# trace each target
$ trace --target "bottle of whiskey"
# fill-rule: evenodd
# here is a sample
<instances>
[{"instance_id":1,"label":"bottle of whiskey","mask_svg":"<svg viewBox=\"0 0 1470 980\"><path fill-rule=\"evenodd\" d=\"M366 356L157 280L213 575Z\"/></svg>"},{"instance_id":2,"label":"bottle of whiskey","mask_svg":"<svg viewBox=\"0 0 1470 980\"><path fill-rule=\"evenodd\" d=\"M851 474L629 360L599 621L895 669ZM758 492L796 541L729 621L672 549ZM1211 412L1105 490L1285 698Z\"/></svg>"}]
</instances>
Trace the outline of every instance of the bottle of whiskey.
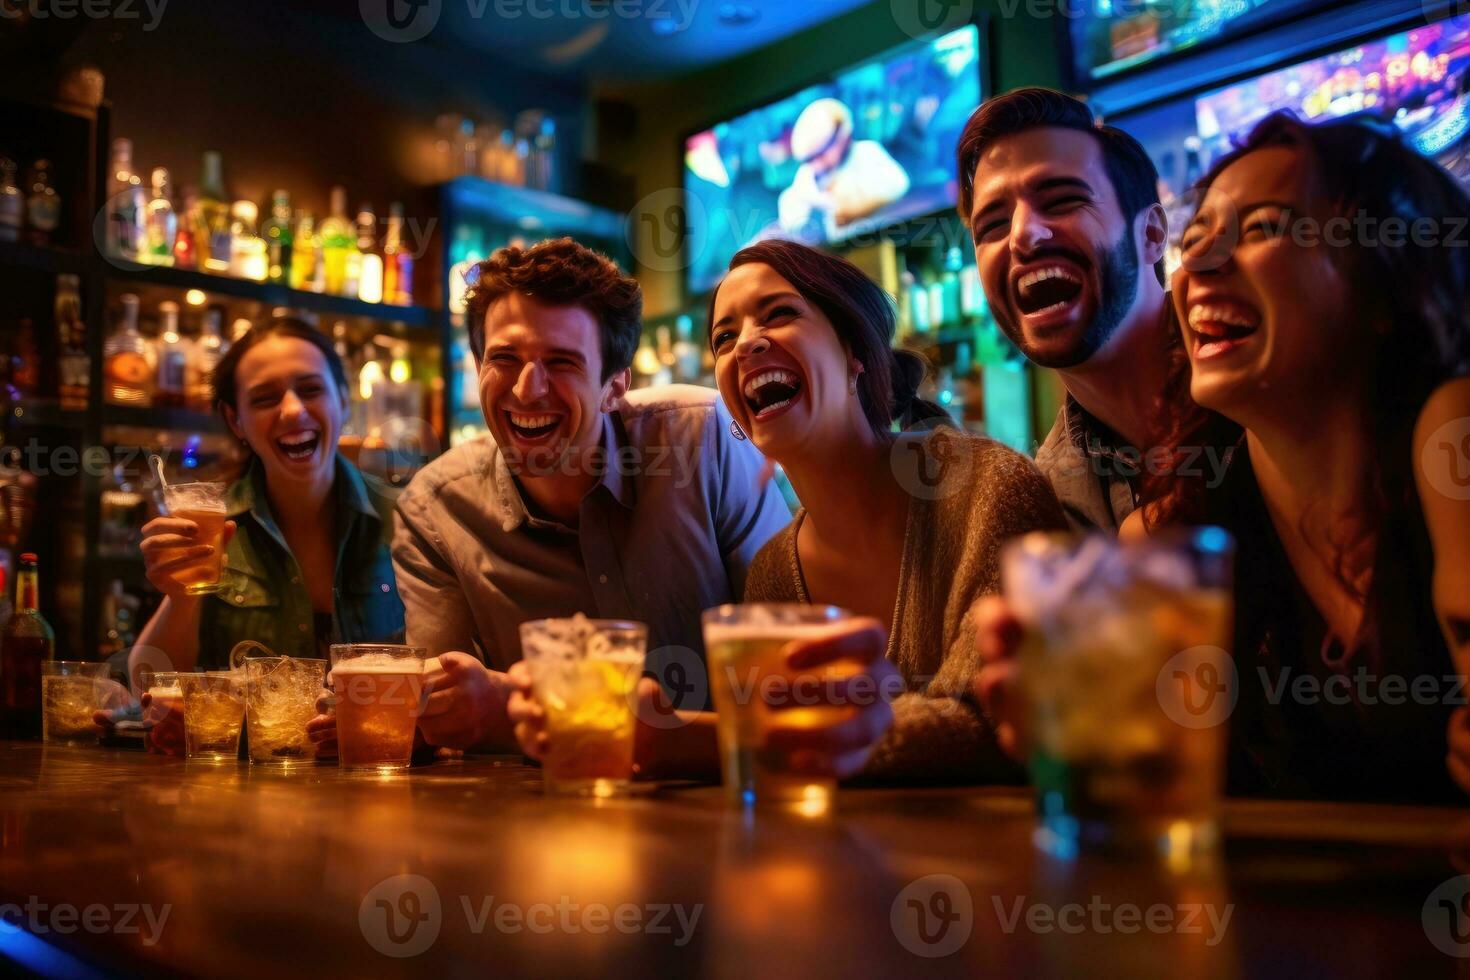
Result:
<instances>
[{"instance_id":1,"label":"bottle of whiskey","mask_svg":"<svg viewBox=\"0 0 1470 980\"><path fill-rule=\"evenodd\" d=\"M55 659L55 634L40 611L38 561L35 553L24 553L19 558L16 595L13 613L0 632L0 715L5 718L4 728L11 737L36 737L41 731L42 663Z\"/></svg>"},{"instance_id":2,"label":"bottle of whiskey","mask_svg":"<svg viewBox=\"0 0 1470 980\"><path fill-rule=\"evenodd\" d=\"M157 376L154 399L155 404L164 407L182 407L184 403L186 370L191 346L179 332L179 307L177 303L167 301L159 305L160 321L160 332L157 350Z\"/></svg>"},{"instance_id":3,"label":"bottle of whiskey","mask_svg":"<svg viewBox=\"0 0 1470 980\"><path fill-rule=\"evenodd\" d=\"M104 388L106 400L112 404L147 407L152 405L154 386L153 370L150 363L148 342L139 330L138 321L140 300L134 293L121 296L122 311L118 327L107 340L104 350Z\"/></svg>"},{"instance_id":4,"label":"bottle of whiskey","mask_svg":"<svg viewBox=\"0 0 1470 980\"><path fill-rule=\"evenodd\" d=\"M87 406L90 378L90 358L87 352L85 327L81 317L80 280L76 274L62 274L57 277L55 319L59 342L58 365L58 395L60 407L64 410L84 411Z\"/></svg>"},{"instance_id":5,"label":"bottle of whiskey","mask_svg":"<svg viewBox=\"0 0 1470 980\"><path fill-rule=\"evenodd\" d=\"M224 273L229 270L231 257L231 235L230 208L224 187L221 155L216 151L207 151L203 159L203 172L193 215L194 247L198 256L198 267L211 273Z\"/></svg>"},{"instance_id":6,"label":"bottle of whiskey","mask_svg":"<svg viewBox=\"0 0 1470 980\"><path fill-rule=\"evenodd\" d=\"M383 301L395 305L412 305L413 254L404 247L402 239L403 219L403 209L400 203L394 202L390 208L383 249L384 276Z\"/></svg>"},{"instance_id":7,"label":"bottle of whiskey","mask_svg":"<svg viewBox=\"0 0 1470 980\"><path fill-rule=\"evenodd\" d=\"M29 187L26 205L29 238L32 244L43 246L51 244L53 236L59 226L61 214L61 200L53 186L50 160L40 159L33 164L28 182Z\"/></svg>"},{"instance_id":8,"label":"bottle of whiskey","mask_svg":"<svg viewBox=\"0 0 1470 980\"><path fill-rule=\"evenodd\" d=\"M267 281L279 284L287 284L291 276L293 241L289 195L286 190L275 190L273 197L271 215L262 228L267 250Z\"/></svg>"},{"instance_id":9,"label":"bottle of whiskey","mask_svg":"<svg viewBox=\"0 0 1470 980\"><path fill-rule=\"evenodd\" d=\"M17 183L17 165L10 159L0 156L0 242L19 242L24 225L25 215L25 197Z\"/></svg>"}]
</instances>

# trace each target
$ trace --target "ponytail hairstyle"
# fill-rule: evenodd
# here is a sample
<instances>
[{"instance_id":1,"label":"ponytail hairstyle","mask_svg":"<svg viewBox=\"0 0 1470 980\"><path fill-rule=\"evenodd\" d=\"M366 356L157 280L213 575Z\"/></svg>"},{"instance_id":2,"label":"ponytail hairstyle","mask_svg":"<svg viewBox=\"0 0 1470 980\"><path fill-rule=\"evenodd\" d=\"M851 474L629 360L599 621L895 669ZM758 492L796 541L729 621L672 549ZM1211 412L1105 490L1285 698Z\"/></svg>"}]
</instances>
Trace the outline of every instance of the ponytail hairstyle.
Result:
<instances>
[{"instance_id":1,"label":"ponytail hairstyle","mask_svg":"<svg viewBox=\"0 0 1470 980\"><path fill-rule=\"evenodd\" d=\"M857 395L868 422L876 433L890 434L896 421L902 429L930 419L951 419L946 409L917 395L930 366L921 353L892 347L896 332L896 317L893 302L885 291L847 259L787 240L769 239L742 249L731 259L729 270L752 263L770 266L828 318L845 350L863 366L857 381ZM713 324L714 306L711 302L707 330Z\"/></svg>"}]
</instances>

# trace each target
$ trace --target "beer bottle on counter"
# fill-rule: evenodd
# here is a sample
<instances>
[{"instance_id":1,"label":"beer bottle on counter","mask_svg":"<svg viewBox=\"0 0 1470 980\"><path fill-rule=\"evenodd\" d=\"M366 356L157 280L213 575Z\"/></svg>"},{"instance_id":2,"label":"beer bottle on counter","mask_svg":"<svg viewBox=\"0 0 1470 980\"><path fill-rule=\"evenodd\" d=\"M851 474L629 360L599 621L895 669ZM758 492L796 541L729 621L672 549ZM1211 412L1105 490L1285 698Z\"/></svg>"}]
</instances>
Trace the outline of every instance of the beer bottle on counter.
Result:
<instances>
[{"instance_id":1,"label":"beer bottle on counter","mask_svg":"<svg viewBox=\"0 0 1470 980\"><path fill-rule=\"evenodd\" d=\"M33 552L20 555L17 573L16 598L12 614L0 632L0 715L5 733L11 737L38 737L41 731L42 663L54 660L55 634L39 610L39 591L38 558Z\"/></svg>"}]
</instances>

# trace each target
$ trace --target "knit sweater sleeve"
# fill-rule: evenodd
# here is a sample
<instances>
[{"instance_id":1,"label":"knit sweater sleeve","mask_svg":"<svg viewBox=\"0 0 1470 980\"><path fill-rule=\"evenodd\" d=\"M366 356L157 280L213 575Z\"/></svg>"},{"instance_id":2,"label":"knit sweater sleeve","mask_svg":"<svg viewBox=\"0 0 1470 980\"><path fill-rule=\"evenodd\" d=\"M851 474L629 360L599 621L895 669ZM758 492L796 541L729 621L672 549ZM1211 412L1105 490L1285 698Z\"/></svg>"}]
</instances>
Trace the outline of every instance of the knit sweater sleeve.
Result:
<instances>
[{"instance_id":1,"label":"knit sweater sleeve","mask_svg":"<svg viewBox=\"0 0 1470 980\"><path fill-rule=\"evenodd\" d=\"M748 603L763 602L800 602L800 588L796 581L789 557L796 526L794 521L779 532L758 551L747 572L743 601Z\"/></svg>"},{"instance_id":2,"label":"knit sweater sleeve","mask_svg":"<svg viewBox=\"0 0 1470 980\"><path fill-rule=\"evenodd\" d=\"M976 446L977 478L971 498L943 502L929 510L930 524L912 561L928 561L912 570L909 618L903 629L938 645L943 655L928 677L909 677L911 690L893 701L894 722L888 734L879 742L863 773L865 779L889 781L1014 783L1024 781L1024 769L999 748L993 724L971 697L971 682L981 665L969 610L976 599L999 589L999 554L1007 539L1035 530L1064 530L1067 524L1048 482L1027 458L986 440Z\"/></svg>"}]
</instances>

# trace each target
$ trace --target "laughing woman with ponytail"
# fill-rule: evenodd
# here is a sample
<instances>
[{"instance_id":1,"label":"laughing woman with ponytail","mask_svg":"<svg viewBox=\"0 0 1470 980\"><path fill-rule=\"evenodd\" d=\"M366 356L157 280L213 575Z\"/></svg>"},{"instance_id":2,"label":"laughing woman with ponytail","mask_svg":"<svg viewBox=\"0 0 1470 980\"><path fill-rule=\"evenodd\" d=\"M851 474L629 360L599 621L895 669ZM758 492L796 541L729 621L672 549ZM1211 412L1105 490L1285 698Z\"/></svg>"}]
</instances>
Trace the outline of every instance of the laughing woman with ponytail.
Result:
<instances>
[{"instance_id":1,"label":"laughing woman with ponytail","mask_svg":"<svg viewBox=\"0 0 1470 980\"><path fill-rule=\"evenodd\" d=\"M967 611L975 599L998 588L998 552L1007 538L1030 531L1065 528L1064 517L1047 482L1028 459L996 442L948 427L946 411L916 395L927 365L917 353L892 349L896 318L886 292L842 258L793 243L767 240L738 252L712 301L708 327L717 383L737 426L766 456L783 466L802 505L793 522L760 550L749 571L745 601L831 604L854 611L862 620L839 639L792 652L793 668L829 659L863 662L872 681L897 696L872 708L845 713L829 730L776 731L798 764L827 774L913 781L1004 780L1021 775L996 746L991 725L965 693L976 665Z\"/></svg>"}]
</instances>

